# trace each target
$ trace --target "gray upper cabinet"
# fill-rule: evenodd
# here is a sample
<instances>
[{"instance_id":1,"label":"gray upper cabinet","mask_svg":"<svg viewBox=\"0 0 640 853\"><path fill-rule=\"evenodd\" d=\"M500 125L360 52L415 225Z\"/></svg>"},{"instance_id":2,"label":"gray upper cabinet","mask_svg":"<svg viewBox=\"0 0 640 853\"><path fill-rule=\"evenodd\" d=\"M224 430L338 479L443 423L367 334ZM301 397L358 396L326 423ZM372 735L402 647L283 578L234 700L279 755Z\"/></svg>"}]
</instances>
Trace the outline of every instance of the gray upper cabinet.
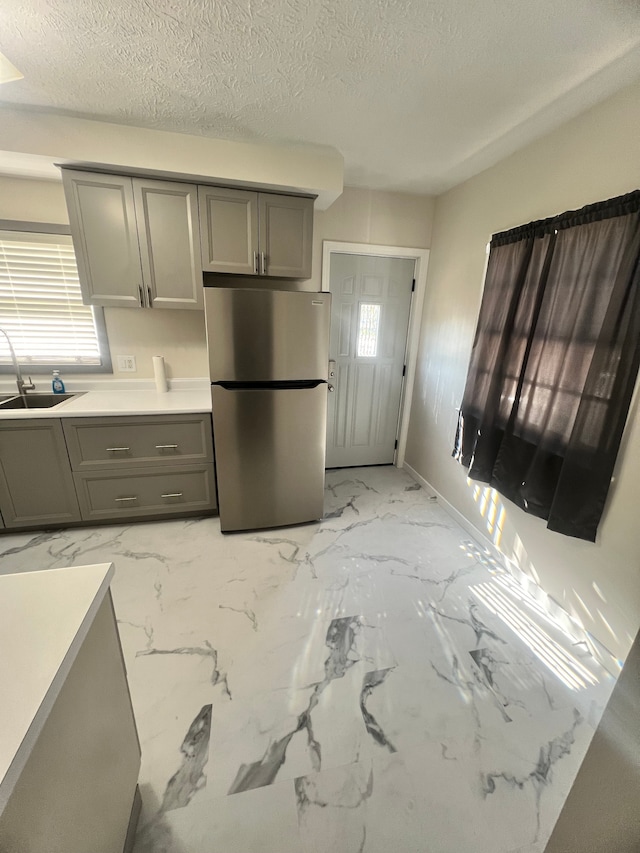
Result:
<instances>
[{"instance_id":1,"label":"gray upper cabinet","mask_svg":"<svg viewBox=\"0 0 640 853\"><path fill-rule=\"evenodd\" d=\"M263 274L284 278L307 279L311 277L312 265L313 211L313 199L275 194L259 193L259 217L261 262Z\"/></svg>"},{"instance_id":2,"label":"gray upper cabinet","mask_svg":"<svg viewBox=\"0 0 640 853\"><path fill-rule=\"evenodd\" d=\"M197 185L133 178L133 187L145 296L148 307L204 309L203 285L199 246Z\"/></svg>"},{"instance_id":3,"label":"gray upper cabinet","mask_svg":"<svg viewBox=\"0 0 640 853\"><path fill-rule=\"evenodd\" d=\"M0 507L5 526L10 528L74 523L81 519L61 424L59 419L21 419L2 422L0 426Z\"/></svg>"},{"instance_id":4,"label":"gray upper cabinet","mask_svg":"<svg viewBox=\"0 0 640 853\"><path fill-rule=\"evenodd\" d=\"M258 193L238 189L200 186L198 190L199 196L202 255L202 267L204 271L249 275L258 274Z\"/></svg>"},{"instance_id":5,"label":"gray upper cabinet","mask_svg":"<svg viewBox=\"0 0 640 853\"><path fill-rule=\"evenodd\" d=\"M300 279L310 279L312 267L313 199L288 195L94 173L62 168L62 176L84 303L98 306L203 309L203 271L240 275Z\"/></svg>"},{"instance_id":6,"label":"gray upper cabinet","mask_svg":"<svg viewBox=\"0 0 640 853\"><path fill-rule=\"evenodd\" d=\"M62 173L84 304L112 307L129 307L203 309L203 300L196 185L109 175L63 169Z\"/></svg>"},{"instance_id":7,"label":"gray upper cabinet","mask_svg":"<svg viewBox=\"0 0 640 853\"><path fill-rule=\"evenodd\" d=\"M313 199L293 196L248 191L237 189L199 186L200 222L203 270L212 272L302 279L311 277L312 258Z\"/></svg>"},{"instance_id":8,"label":"gray upper cabinet","mask_svg":"<svg viewBox=\"0 0 640 853\"><path fill-rule=\"evenodd\" d=\"M62 169L62 176L84 304L114 307L140 307L143 303L143 285L132 184L131 178Z\"/></svg>"}]
</instances>

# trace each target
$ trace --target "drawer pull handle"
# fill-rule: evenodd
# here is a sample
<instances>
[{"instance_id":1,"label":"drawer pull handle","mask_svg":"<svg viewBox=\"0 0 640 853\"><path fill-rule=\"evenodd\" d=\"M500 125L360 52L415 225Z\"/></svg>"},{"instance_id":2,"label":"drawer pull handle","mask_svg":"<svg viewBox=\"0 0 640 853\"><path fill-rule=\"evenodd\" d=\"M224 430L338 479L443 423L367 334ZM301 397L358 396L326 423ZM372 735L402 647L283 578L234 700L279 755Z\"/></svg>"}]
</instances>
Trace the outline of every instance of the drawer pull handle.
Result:
<instances>
[{"instance_id":1,"label":"drawer pull handle","mask_svg":"<svg viewBox=\"0 0 640 853\"><path fill-rule=\"evenodd\" d=\"M159 445L154 446L159 450L168 449L177 449L179 445L175 444L163 444Z\"/></svg>"},{"instance_id":2,"label":"drawer pull handle","mask_svg":"<svg viewBox=\"0 0 640 853\"><path fill-rule=\"evenodd\" d=\"M179 493L170 493L162 494L161 497L164 498L173 498L182 497L183 493L181 492Z\"/></svg>"},{"instance_id":3,"label":"drawer pull handle","mask_svg":"<svg viewBox=\"0 0 640 853\"><path fill-rule=\"evenodd\" d=\"M135 501L138 499L137 496L126 496L128 497L124 497L114 498L115 502L126 502Z\"/></svg>"},{"instance_id":4,"label":"drawer pull handle","mask_svg":"<svg viewBox=\"0 0 640 853\"><path fill-rule=\"evenodd\" d=\"M109 452L125 452L130 450L130 448L128 447L109 447L105 449Z\"/></svg>"}]
</instances>

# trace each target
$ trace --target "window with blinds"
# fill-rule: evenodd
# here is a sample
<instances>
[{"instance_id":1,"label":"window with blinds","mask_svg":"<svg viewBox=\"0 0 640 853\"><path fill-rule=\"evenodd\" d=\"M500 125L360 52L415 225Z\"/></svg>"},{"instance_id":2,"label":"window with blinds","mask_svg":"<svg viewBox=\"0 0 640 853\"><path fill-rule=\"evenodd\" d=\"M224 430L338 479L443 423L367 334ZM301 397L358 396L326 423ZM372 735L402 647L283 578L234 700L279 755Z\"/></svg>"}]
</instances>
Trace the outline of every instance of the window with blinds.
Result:
<instances>
[{"instance_id":1,"label":"window with blinds","mask_svg":"<svg viewBox=\"0 0 640 853\"><path fill-rule=\"evenodd\" d=\"M103 323L102 312L82 303L77 267L71 237L67 235L0 230L0 326L9 334L20 363L26 366L74 366L82 368L104 369L110 362ZM11 360L6 345L0 339L0 365L11 365Z\"/></svg>"}]
</instances>

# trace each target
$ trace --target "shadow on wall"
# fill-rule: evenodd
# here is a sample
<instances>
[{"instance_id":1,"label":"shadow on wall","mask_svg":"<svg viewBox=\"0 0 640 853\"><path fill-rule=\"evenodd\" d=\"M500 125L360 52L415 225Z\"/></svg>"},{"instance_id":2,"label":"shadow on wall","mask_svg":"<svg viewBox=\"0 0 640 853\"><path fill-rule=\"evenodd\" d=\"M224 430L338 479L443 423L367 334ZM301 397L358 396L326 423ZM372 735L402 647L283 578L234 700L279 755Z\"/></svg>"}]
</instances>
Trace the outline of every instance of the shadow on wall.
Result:
<instances>
[{"instance_id":1,"label":"shadow on wall","mask_svg":"<svg viewBox=\"0 0 640 853\"><path fill-rule=\"evenodd\" d=\"M536 600L543 613L552 614L555 623L563 623L564 629L580 642L586 642L592 654L611 671L612 664L614 671L619 672L623 662L616 657L605 647L595 641L584 621L585 614L592 624L600 622L618 645L620 639L599 607L589 607L575 589L565 589L563 605L556 601L543 589L540 578L519 535L515 535L510 555L503 546L503 535L508 513L498 492L489 486L482 486L467 478L467 485L472 491L474 501L483 520L489 539L504 561L506 567L529 597ZM591 585L597 597L605 607L608 599L594 580Z\"/></svg>"}]
</instances>

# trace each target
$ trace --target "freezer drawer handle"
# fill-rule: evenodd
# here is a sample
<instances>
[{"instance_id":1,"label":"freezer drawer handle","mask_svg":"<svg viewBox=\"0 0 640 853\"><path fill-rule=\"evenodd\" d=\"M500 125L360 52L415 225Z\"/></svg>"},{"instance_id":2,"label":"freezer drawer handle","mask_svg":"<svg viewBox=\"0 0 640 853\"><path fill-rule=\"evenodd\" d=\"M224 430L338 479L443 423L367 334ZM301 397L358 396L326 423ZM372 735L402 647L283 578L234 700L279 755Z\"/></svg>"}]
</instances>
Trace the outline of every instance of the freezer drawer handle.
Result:
<instances>
[{"instance_id":1,"label":"freezer drawer handle","mask_svg":"<svg viewBox=\"0 0 640 853\"><path fill-rule=\"evenodd\" d=\"M161 494L162 499L163 498L175 498L182 497L183 493L181 492L179 493L171 493Z\"/></svg>"},{"instance_id":2,"label":"freezer drawer handle","mask_svg":"<svg viewBox=\"0 0 640 853\"><path fill-rule=\"evenodd\" d=\"M111 452L125 452L130 450L130 448L128 447L108 447L107 446L106 451Z\"/></svg>"},{"instance_id":3,"label":"freezer drawer handle","mask_svg":"<svg viewBox=\"0 0 640 853\"><path fill-rule=\"evenodd\" d=\"M135 501L138 499L137 496L126 496L128 497L124 497L114 498L115 502L126 502Z\"/></svg>"},{"instance_id":4,"label":"freezer drawer handle","mask_svg":"<svg viewBox=\"0 0 640 853\"><path fill-rule=\"evenodd\" d=\"M156 449L160 450L169 449L176 449L178 448L178 444L163 444L159 445L155 445Z\"/></svg>"}]
</instances>

